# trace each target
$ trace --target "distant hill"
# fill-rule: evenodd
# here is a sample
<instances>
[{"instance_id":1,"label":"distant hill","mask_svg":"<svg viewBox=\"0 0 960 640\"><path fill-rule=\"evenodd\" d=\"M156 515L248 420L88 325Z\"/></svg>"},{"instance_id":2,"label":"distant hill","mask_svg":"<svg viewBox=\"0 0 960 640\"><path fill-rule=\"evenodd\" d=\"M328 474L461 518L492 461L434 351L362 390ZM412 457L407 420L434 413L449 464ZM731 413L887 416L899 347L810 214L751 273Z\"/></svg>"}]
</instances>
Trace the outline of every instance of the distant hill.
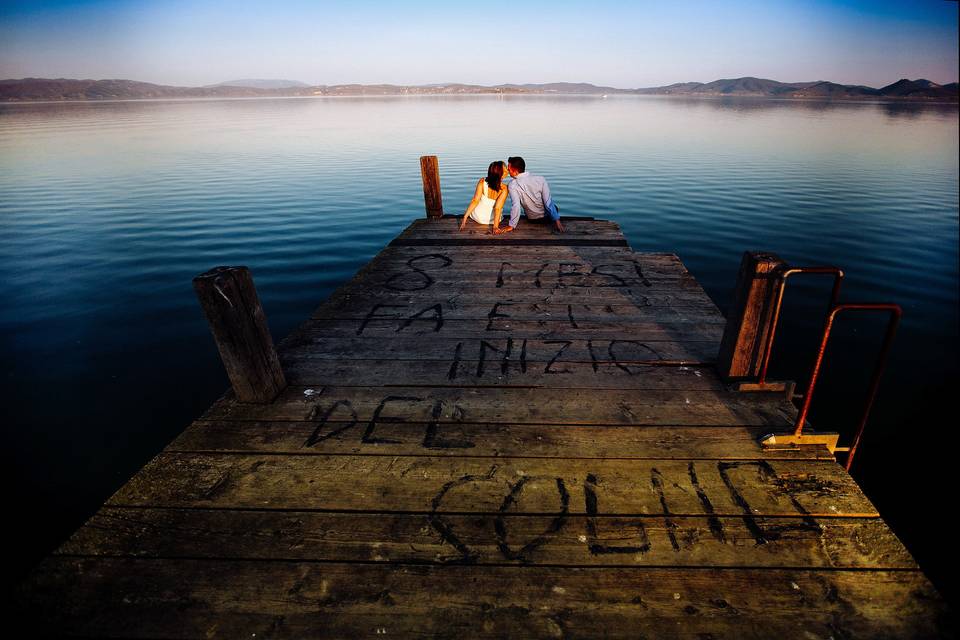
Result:
<instances>
[{"instance_id":1,"label":"distant hill","mask_svg":"<svg viewBox=\"0 0 960 640\"><path fill-rule=\"evenodd\" d=\"M274 89L297 88L305 88L311 86L300 81L277 79L237 79L223 82L207 86L216 87L226 86L235 87L242 87L258 89Z\"/></svg>"},{"instance_id":2,"label":"distant hill","mask_svg":"<svg viewBox=\"0 0 960 640\"><path fill-rule=\"evenodd\" d=\"M0 100L11 101L57 101L123 99L187 98L204 97L248 97L274 94L271 90L226 86L198 87L179 87L153 84L128 80L90 80L25 78L20 80L0 80Z\"/></svg>"},{"instance_id":3,"label":"distant hill","mask_svg":"<svg viewBox=\"0 0 960 640\"><path fill-rule=\"evenodd\" d=\"M507 89L517 89L534 92L541 93L584 94L603 94L626 93L630 91L607 86L598 86L587 83L571 83L561 82L559 83L533 84L527 84L517 85L513 84L497 85L496 87Z\"/></svg>"},{"instance_id":4,"label":"distant hill","mask_svg":"<svg viewBox=\"0 0 960 640\"><path fill-rule=\"evenodd\" d=\"M790 97L801 98L842 98L865 97L876 97L881 95L879 91L870 87L855 85L841 85L836 83L825 81L809 83L805 86L796 88L788 92Z\"/></svg>"},{"instance_id":5,"label":"distant hill","mask_svg":"<svg viewBox=\"0 0 960 640\"><path fill-rule=\"evenodd\" d=\"M126 80L90 80L29 78L0 80L0 101L67 101L82 100L296 96L374 96L486 94L567 94L590 95L612 94L665 95L703 97L748 96L788 99L849 99L958 101L958 86L956 82L941 86L928 80L901 80L880 89L855 85L843 85L827 81L787 83L752 77L716 80L708 83L688 82L648 88L623 89L586 83L507 84L487 86L454 83L411 86L384 84L351 84L310 86L297 81L252 79L231 81L203 87L178 87Z\"/></svg>"},{"instance_id":6,"label":"distant hill","mask_svg":"<svg viewBox=\"0 0 960 640\"><path fill-rule=\"evenodd\" d=\"M732 79L722 79L707 83L693 82L681 83L660 87L637 89L635 93L646 94L695 95L718 95L769 96L778 97L788 93L816 83L782 83L777 81L752 77L744 77Z\"/></svg>"},{"instance_id":7,"label":"distant hill","mask_svg":"<svg viewBox=\"0 0 960 640\"><path fill-rule=\"evenodd\" d=\"M884 99L933 99L958 100L957 82L942 86L927 80L902 80L879 89L858 85L844 85L826 81L787 83L751 77L733 79L722 79L707 83L690 82L635 90L633 93L655 95L725 96L750 96L784 98L818 98L841 99L865 98Z\"/></svg>"},{"instance_id":8,"label":"distant hill","mask_svg":"<svg viewBox=\"0 0 960 640\"><path fill-rule=\"evenodd\" d=\"M957 94L957 83L951 83L947 85L940 85L924 79L914 80L902 79L879 90L882 95L886 96L912 98L915 97L940 97L944 98L955 97Z\"/></svg>"}]
</instances>

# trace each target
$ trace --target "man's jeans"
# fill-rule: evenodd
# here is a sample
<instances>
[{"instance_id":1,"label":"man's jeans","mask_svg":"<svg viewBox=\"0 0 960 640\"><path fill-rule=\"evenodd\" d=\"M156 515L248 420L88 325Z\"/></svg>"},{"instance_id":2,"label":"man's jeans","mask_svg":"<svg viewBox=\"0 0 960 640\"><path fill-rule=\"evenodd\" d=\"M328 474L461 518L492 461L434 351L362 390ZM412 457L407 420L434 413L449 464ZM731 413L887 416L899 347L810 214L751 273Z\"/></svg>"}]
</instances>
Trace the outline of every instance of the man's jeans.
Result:
<instances>
[{"instance_id":1,"label":"man's jeans","mask_svg":"<svg viewBox=\"0 0 960 640\"><path fill-rule=\"evenodd\" d=\"M545 217L549 218L552 222L556 223L560 219L559 208L551 198L545 209Z\"/></svg>"}]
</instances>

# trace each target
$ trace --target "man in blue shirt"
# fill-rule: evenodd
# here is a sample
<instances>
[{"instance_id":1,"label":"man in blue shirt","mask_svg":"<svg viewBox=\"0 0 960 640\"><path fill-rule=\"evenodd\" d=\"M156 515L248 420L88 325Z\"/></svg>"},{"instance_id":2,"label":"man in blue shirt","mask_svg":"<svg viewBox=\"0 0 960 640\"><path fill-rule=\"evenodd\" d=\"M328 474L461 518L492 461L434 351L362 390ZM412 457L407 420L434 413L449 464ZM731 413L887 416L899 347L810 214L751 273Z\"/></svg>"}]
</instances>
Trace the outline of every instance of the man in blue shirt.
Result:
<instances>
[{"instance_id":1,"label":"man in blue shirt","mask_svg":"<svg viewBox=\"0 0 960 640\"><path fill-rule=\"evenodd\" d=\"M508 162L508 172L512 179L508 187L512 205L508 227L494 229L494 233L500 234L513 231L517 226L522 208L528 220L541 220L547 218L552 221L557 231L564 232L564 227L561 222L558 208L552 199L548 184L544 177L530 174L526 171L525 162L522 157L509 157Z\"/></svg>"}]
</instances>

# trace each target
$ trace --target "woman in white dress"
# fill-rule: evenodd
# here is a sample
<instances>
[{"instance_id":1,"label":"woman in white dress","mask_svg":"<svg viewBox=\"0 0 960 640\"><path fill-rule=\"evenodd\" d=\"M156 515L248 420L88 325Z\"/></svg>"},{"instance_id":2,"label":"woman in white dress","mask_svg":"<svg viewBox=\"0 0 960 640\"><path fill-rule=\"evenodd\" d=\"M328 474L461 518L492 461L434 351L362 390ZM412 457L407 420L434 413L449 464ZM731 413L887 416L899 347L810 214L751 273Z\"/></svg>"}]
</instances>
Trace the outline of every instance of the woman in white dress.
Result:
<instances>
[{"instance_id":1,"label":"woman in white dress","mask_svg":"<svg viewBox=\"0 0 960 640\"><path fill-rule=\"evenodd\" d=\"M474 196L467 209L460 225L460 231L465 230L468 219L472 218L477 224L499 226L500 221L508 190L503 181L503 177L506 172L505 163L501 161L495 161L489 165L487 176L478 181Z\"/></svg>"}]
</instances>

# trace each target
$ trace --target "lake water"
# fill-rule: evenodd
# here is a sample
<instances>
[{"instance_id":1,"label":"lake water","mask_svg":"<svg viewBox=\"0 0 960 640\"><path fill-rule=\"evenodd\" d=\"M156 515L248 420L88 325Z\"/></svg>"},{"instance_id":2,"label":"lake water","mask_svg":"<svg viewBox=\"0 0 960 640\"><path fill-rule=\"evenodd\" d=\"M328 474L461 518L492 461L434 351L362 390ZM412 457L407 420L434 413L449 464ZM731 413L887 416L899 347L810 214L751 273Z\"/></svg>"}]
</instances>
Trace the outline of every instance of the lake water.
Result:
<instances>
[{"instance_id":1,"label":"lake water","mask_svg":"<svg viewBox=\"0 0 960 640\"><path fill-rule=\"evenodd\" d=\"M637 251L675 251L723 310L729 305L741 253L750 249L772 250L794 265L830 264L846 269L845 301L897 301L905 317L853 475L945 594L953 595L945 559L953 556L953 537L943 521L943 496L950 495L947 450L954 420L940 418L940 405L950 402L958 381L958 110L950 106L609 97L461 97L133 102L57 104L0 104L0 350L5 457L14 514L5 517L14 552L12 578L47 553L217 397L228 384L191 288L191 277L218 264L246 264L252 269L275 338L283 336L423 210L418 156L439 155L446 210L461 213L489 161L522 154L533 172L546 175L564 214L616 219ZM812 415L818 428L850 433L882 334L883 320L862 316L841 322ZM805 379L830 286L825 280L796 278L788 290L783 333L775 351L772 378Z\"/></svg>"}]
</instances>

